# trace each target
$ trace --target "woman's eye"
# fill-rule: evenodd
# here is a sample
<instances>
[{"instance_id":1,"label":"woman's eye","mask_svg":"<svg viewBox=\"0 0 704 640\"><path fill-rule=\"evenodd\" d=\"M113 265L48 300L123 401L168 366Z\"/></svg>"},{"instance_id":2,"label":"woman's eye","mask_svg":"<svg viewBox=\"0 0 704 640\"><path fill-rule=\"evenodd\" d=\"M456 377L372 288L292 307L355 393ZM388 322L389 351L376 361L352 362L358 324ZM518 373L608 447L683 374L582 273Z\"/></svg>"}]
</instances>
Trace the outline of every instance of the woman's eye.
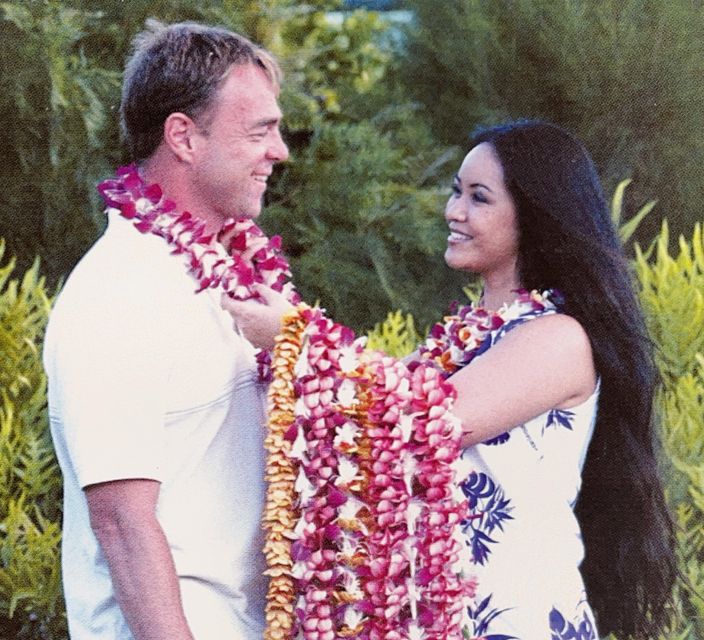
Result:
<instances>
[{"instance_id":1,"label":"woman's eye","mask_svg":"<svg viewBox=\"0 0 704 640\"><path fill-rule=\"evenodd\" d=\"M485 196L480 192L473 192L472 197L473 201L480 203L487 203L487 200Z\"/></svg>"},{"instance_id":2,"label":"woman's eye","mask_svg":"<svg viewBox=\"0 0 704 640\"><path fill-rule=\"evenodd\" d=\"M451 188L451 192L453 196L458 197L461 195L461 190L458 185L454 184L453 184Z\"/></svg>"}]
</instances>

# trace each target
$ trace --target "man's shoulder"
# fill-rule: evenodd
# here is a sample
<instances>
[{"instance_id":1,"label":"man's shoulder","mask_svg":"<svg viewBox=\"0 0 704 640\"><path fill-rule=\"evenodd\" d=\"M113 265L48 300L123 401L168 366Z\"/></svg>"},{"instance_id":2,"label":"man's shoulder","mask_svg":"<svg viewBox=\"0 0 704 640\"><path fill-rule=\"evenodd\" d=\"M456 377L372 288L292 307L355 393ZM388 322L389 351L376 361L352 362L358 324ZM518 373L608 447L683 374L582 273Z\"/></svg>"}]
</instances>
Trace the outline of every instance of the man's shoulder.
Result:
<instances>
[{"instance_id":1,"label":"man's shoulder","mask_svg":"<svg viewBox=\"0 0 704 640\"><path fill-rule=\"evenodd\" d=\"M83 327L87 329L97 324L113 326L126 321L131 325L139 318L141 322L150 325L168 323L170 317L177 317L177 311L187 297L195 291L195 284L188 273L182 257L172 255L164 240L155 236L143 235L124 220L119 220L120 225L116 227L114 222L81 259L68 277L56 301L50 320L55 327L63 326L73 333Z\"/></svg>"},{"instance_id":2,"label":"man's shoulder","mask_svg":"<svg viewBox=\"0 0 704 640\"><path fill-rule=\"evenodd\" d=\"M127 221L117 218L111 220L104 234L98 239L77 264L68 277L62 294L75 290L79 295L90 294L95 296L136 295L142 290L148 295L155 295L157 290L174 286L193 285L181 257L172 255L166 242L158 237L141 233Z\"/></svg>"}]
</instances>

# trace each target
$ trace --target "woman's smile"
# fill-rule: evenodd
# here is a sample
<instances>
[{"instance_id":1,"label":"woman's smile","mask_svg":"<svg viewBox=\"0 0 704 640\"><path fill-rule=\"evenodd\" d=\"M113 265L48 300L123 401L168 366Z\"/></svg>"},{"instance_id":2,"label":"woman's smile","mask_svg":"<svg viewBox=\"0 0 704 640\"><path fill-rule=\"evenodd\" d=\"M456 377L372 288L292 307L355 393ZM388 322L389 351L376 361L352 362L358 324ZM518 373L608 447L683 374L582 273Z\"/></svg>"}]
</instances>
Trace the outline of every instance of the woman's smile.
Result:
<instances>
[{"instance_id":1,"label":"woman's smile","mask_svg":"<svg viewBox=\"0 0 704 640\"><path fill-rule=\"evenodd\" d=\"M447 240L448 244L458 244L462 243L467 242L473 239L473 236L462 232L455 229L450 229L450 233Z\"/></svg>"}]
</instances>

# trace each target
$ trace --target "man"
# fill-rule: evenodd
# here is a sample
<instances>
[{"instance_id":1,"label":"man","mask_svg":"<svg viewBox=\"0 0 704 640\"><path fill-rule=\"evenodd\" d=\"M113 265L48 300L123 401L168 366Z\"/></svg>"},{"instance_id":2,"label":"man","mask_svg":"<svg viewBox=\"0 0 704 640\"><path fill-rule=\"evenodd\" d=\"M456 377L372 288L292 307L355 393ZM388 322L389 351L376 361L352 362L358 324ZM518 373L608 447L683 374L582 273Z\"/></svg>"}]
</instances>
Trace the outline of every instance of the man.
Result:
<instances>
[{"instance_id":1,"label":"man","mask_svg":"<svg viewBox=\"0 0 704 640\"><path fill-rule=\"evenodd\" d=\"M232 330L230 316L220 308L219 295L210 289L196 295L196 283L162 238L140 234L129 221L111 213L107 230L71 274L54 308L47 331L44 360L48 374L51 429L65 481L63 577L72 640L233 640L262 638L266 586L260 520L264 500L263 389L257 382L253 346ZM124 137L146 183L158 183L171 201L205 221L207 232L217 233L227 218L258 217L272 166L289 155L279 131L281 116L277 101L280 72L270 54L235 33L188 23L167 26L151 21L139 36L125 72L121 110Z\"/></svg>"}]
</instances>

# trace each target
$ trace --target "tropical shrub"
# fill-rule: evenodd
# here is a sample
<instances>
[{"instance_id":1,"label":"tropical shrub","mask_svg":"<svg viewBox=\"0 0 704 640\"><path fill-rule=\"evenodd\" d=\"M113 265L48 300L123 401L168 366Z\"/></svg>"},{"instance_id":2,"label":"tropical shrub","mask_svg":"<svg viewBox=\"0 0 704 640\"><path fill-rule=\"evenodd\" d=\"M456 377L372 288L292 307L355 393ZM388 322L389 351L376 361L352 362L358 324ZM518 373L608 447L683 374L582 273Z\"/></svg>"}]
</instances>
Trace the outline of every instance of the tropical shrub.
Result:
<instances>
[{"instance_id":1,"label":"tropical shrub","mask_svg":"<svg viewBox=\"0 0 704 640\"><path fill-rule=\"evenodd\" d=\"M401 311L390 312L384 321L377 323L367 334L368 339L367 346L372 349L380 350L396 358L402 358L412 353L422 339L415 326L415 320L411 314L404 315Z\"/></svg>"},{"instance_id":2,"label":"tropical shrub","mask_svg":"<svg viewBox=\"0 0 704 640\"><path fill-rule=\"evenodd\" d=\"M419 322L430 323L433 311L461 294L462 276L448 274L440 253L447 231L442 216L445 192L436 184L449 181L449 174L460 161L455 149L436 145L426 125L419 120L416 108L383 83L393 56L384 44L385 25L375 14L358 11L335 23L321 11L300 11L283 27L278 51L288 72L281 97L292 158L268 193L269 203L261 222L268 230L283 235L297 285L307 300L319 300L334 318L359 330L382 318L386 310L393 307L414 313Z\"/></svg>"},{"instance_id":3,"label":"tropical shrub","mask_svg":"<svg viewBox=\"0 0 704 640\"><path fill-rule=\"evenodd\" d=\"M696 225L690 241L680 236L677 251L674 255L669 251L670 235L666 221L659 236L646 252L637 249L635 264L641 288L641 300L647 316L650 333L657 347L657 357L662 380L658 401L664 462L667 480L667 496L676 520L679 545L679 565L686 583L677 586L677 615L683 622L681 630L668 637L692 640L704 637L704 330L704 240L701 223Z\"/></svg>"},{"instance_id":4,"label":"tropical shrub","mask_svg":"<svg viewBox=\"0 0 704 640\"><path fill-rule=\"evenodd\" d=\"M0 202L0 236L4 236L23 271L30 266L36 255L42 255L46 273L56 279L68 269L95 238L101 225L93 186L111 165L103 150L111 147L106 136L109 119L114 119L114 98L119 92L119 77L114 72L96 65L86 57L81 42L87 32L97 27L100 13L75 9L55 0L40 0L36 2L0 2L0 95L0 145L4 152L0 170L3 192Z\"/></svg>"},{"instance_id":5,"label":"tropical shrub","mask_svg":"<svg viewBox=\"0 0 704 640\"><path fill-rule=\"evenodd\" d=\"M11 259L0 267L0 436L0 627L3 638L22 640L58 640L66 637L65 617L62 596L59 557L61 502L61 478L48 432L45 379L40 356L41 341L51 302L37 262L19 279L12 279L15 261ZM0 238L0 265L6 246Z\"/></svg>"}]
</instances>

